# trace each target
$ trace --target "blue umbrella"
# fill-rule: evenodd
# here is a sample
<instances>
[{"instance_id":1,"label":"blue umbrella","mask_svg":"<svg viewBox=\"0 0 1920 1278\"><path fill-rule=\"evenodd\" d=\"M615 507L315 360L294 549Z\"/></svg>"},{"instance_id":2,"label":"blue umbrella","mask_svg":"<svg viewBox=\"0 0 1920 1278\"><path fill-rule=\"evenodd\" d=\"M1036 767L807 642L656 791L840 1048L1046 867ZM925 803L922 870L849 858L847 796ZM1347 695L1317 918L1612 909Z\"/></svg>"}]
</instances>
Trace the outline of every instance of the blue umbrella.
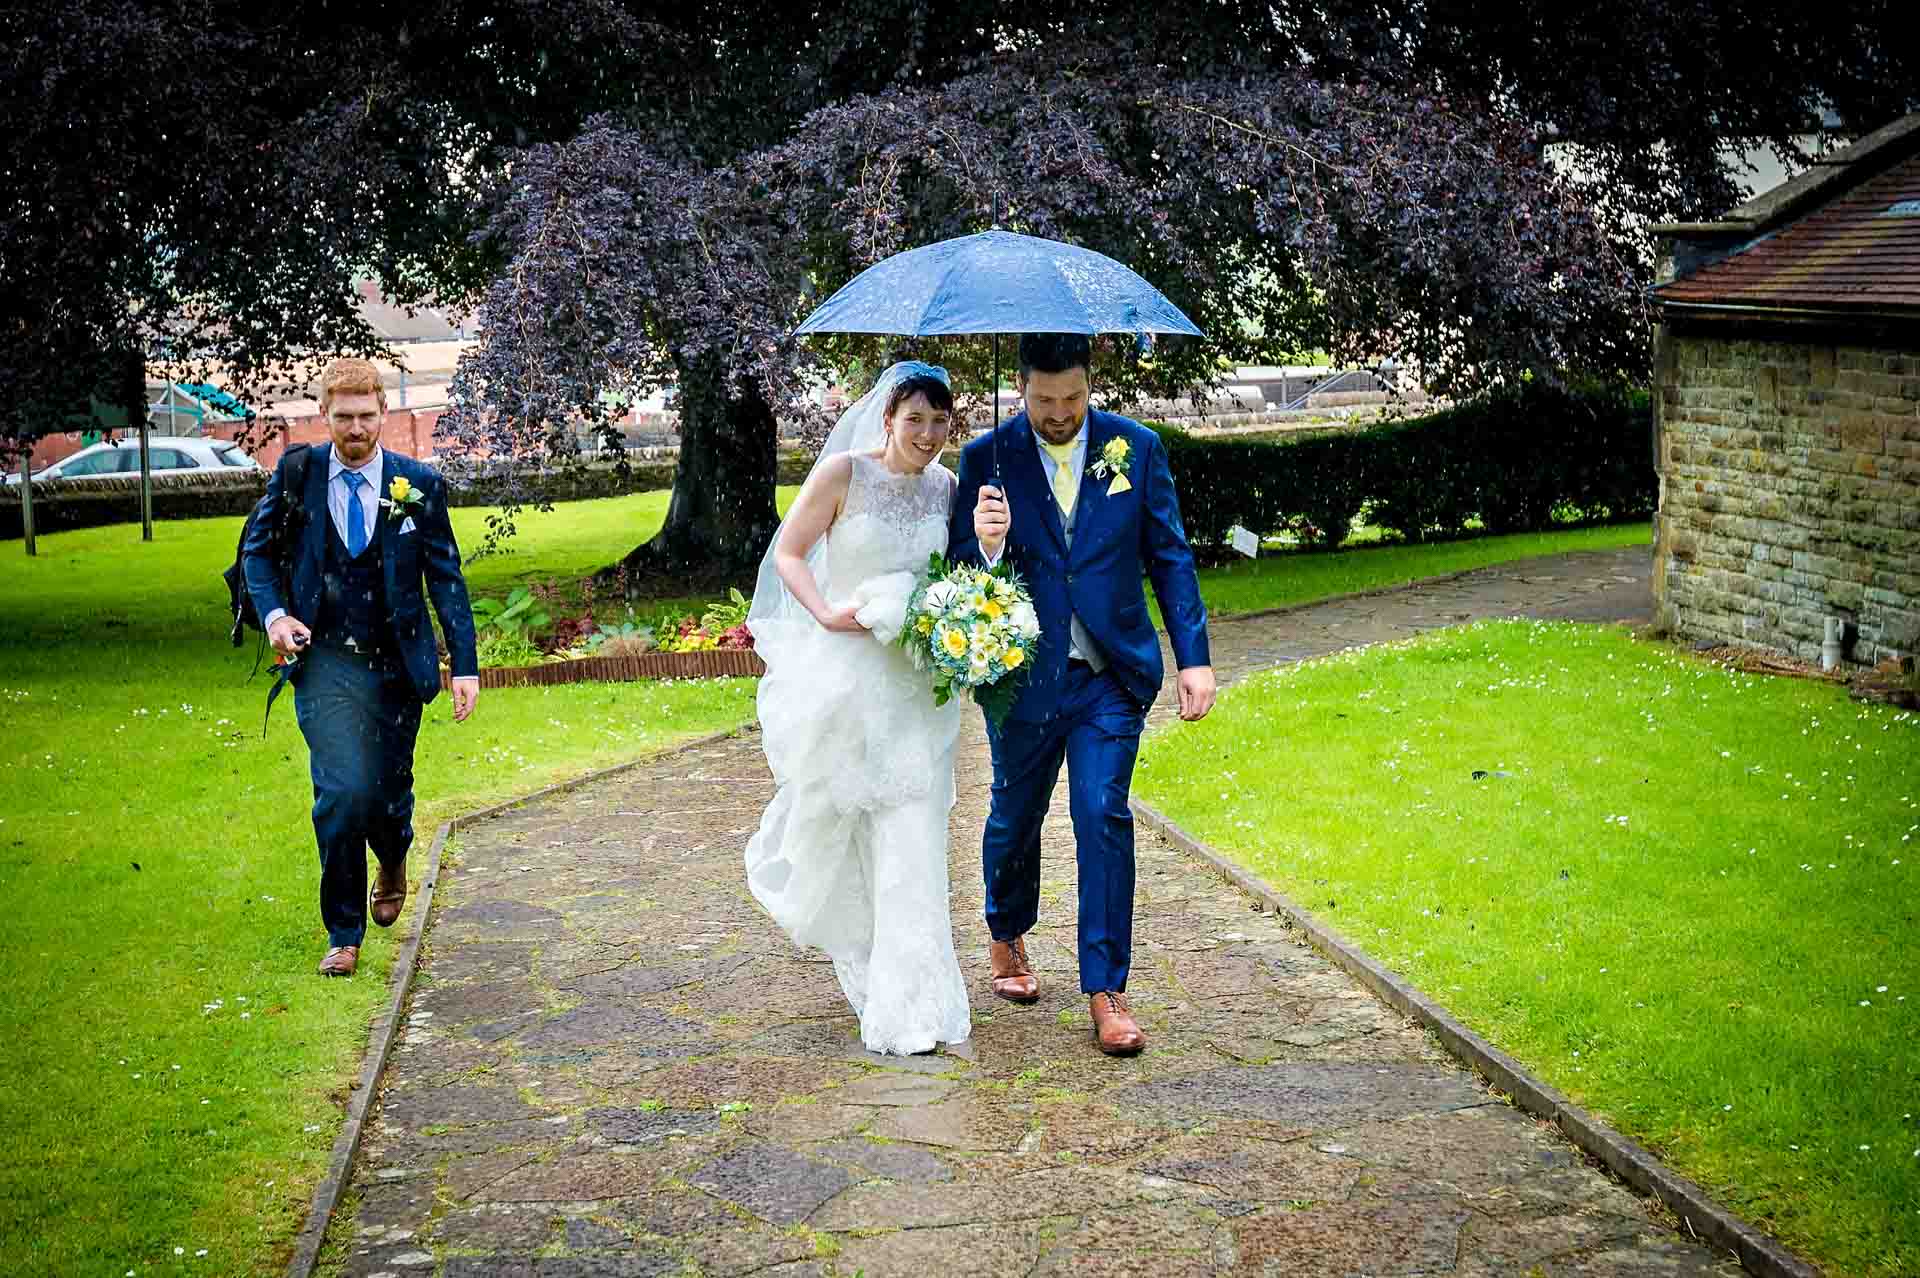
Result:
<instances>
[{"instance_id":1,"label":"blue umbrella","mask_svg":"<svg viewBox=\"0 0 1920 1278\"><path fill-rule=\"evenodd\" d=\"M906 251L881 261L857 276L814 312L795 330L797 335L830 332L894 334L921 336L1039 332L1203 334L1175 305L1136 272L1110 257L1081 247L1000 230L991 230Z\"/></svg>"},{"instance_id":2,"label":"blue umbrella","mask_svg":"<svg viewBox=\"0 0 1920 1278\"><path fill-rule=\"evenodd\" d=\"M1138 273L1105 254L1065 243L995 229L895 254L862 272L807 317L796 330L796 336L832 332L925 336L993 334L995 425L999 424L999 334L1048 332L1204 335L1178 308ZM996 439L995 477L999 470Z\"/></svg>"}]
</instances>

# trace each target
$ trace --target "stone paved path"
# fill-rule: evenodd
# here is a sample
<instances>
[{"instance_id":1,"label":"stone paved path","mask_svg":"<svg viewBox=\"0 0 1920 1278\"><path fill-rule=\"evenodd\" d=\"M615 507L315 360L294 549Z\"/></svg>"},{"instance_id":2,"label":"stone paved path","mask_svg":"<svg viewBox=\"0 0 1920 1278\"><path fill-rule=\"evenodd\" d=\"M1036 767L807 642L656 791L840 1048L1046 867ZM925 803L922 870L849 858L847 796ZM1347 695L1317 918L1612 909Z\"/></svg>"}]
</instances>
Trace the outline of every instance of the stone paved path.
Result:
<instances>
[{"instance_id":1,"label":"stone paved path","mask_svg":"<svg viewBox=\"0 0 1920 1278\"><path fill-rule=\"evenodd\" d=\"M1153 1042L1139 1059L1110 1061L1094 1049L1073 969L1072 852L1062 793L1046 846L1044 924L1030 947L1046 988L1038 1006L1018 1009L987 996L976 848L990 773L977 727L964 750L953 854L955 936L975 992L975 1039L950 1055L888 1060L863 1053L827 963L797 952L754 907L742 884L740 853L771 787L754 735L679 755L469 829L449 863L404 1041L396 1051L336 1235L350 1275L579 1278L660 1275L1305 1275L1386 1274L1721 1275L1739 1270L1682 1237L1556 1135L1514 1110L1239 893L1153 837L1141 839L1133 999ZM1647 553L1638 551L1543 560L1428 587L1216 627L1215 654L1224 674L1478 617L1522 613L1614 620L1645 614Z\"/></svg>"}]
</instances>

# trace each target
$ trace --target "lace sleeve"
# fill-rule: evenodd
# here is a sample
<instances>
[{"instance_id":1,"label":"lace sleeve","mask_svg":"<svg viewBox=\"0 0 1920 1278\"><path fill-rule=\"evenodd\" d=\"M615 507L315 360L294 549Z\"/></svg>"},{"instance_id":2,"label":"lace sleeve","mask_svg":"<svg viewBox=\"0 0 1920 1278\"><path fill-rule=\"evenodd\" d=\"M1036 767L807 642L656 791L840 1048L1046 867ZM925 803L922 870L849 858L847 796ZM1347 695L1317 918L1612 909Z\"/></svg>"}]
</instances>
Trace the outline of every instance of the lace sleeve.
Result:
<instances>
[{"instance_id":1,"label":"lace sleeve","mask_svg":"<svg viewBox=\"0 0 1920 1278\"><path fill-rule=\"evenodd\" d=\"M937 499L939 512L944 519L950 517L953 504L957 494L958 484L957 475L943 464L936 461L931 468L943 482L939 486Z\"/></svg>"}]
</instances>

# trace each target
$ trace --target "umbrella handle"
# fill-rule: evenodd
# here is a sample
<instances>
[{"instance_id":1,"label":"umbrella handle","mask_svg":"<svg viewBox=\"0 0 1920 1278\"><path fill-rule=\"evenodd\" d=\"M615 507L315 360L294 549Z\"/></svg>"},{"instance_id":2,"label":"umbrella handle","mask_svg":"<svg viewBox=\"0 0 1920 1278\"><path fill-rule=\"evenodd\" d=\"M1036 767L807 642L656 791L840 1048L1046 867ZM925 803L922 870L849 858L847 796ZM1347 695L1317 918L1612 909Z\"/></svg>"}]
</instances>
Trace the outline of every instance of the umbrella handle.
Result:
<instances>
[{"instance_id":1,"label":"umbrella handle","mask_svg":"<svg viewBox=\"0 0 1920 1278\"><path fill-rule=\"evenodd\" d=\"M994 486L1002 491L998 433L1000 422L1000 335L996 332L992 338L994 359L993 384L994 417L991 452L992 456ZM997 221L997 195L996 197L996 223Z\"/></svg>"}]
</instances>

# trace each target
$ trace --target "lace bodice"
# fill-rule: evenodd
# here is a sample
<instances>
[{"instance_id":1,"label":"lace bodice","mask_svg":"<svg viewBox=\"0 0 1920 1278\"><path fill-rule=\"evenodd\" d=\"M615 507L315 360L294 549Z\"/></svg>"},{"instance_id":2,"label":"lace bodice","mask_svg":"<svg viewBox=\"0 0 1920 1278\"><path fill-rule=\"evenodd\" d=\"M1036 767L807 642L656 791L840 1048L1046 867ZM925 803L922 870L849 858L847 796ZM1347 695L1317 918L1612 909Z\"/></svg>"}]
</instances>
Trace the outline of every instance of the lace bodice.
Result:
<instances>
[{"instance_id":1,"label":"lace bodice","mask_svg":"<svg viewBox=\"0 0 1920 1278\"><path fill-rule=\"evenodd\" d=\"M923 573L930 554L946 550L949 514L958 480L937 462L918 474L894 475L877 458L853 453L849 488L842 511L828 535L826 565L831 588L838 596L863 581L903 570Z\"/></svg>"}]
</instances>

